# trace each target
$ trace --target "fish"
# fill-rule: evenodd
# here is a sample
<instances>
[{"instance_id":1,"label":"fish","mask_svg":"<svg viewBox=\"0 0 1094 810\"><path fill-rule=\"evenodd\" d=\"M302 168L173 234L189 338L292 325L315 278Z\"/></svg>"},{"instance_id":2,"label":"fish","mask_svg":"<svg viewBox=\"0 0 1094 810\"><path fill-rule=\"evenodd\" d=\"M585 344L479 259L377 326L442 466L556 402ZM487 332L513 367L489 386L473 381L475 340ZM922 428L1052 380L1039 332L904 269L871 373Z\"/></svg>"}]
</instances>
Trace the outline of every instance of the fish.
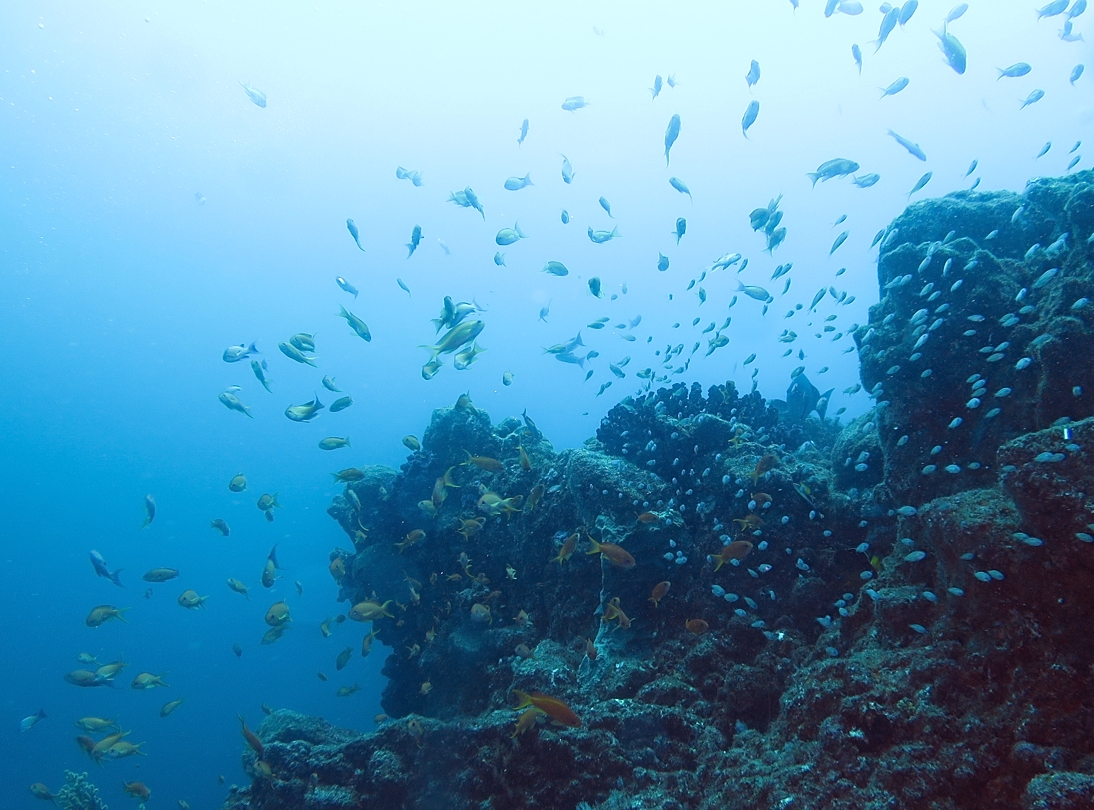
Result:
<instances>
[{"instance_id":1,"label":"fish","mask_svg":"<svg viewBox=\"0 0 1094 810\"><path fill-rule=\"evenodd\" d=\"M44 783L37 782L30 785L29 789L34 797L45 801L49 801L55 803L56 796L48 788ZM529 709L529 712L539 710Z\"/></svg>"},{"instance_id":2,"label":"fish","mask_svg":"<svg viewBox=\"0 0 1094 810\"><path fill-rule=\"evenodd\" d=\"M1042 89L1035 89L1030 92L1026 99L1022 103L1020 109L1022 109L1040 100L1044 97L1045 93Z\"/></svg>"},{"instance_id":3,"label":"fish","mask_svg":"<svg viewBox=\"0 0 1094 810\"><path fill-rule=\"evenodd\" d=\"M599 277L595 276L588 279L588 286L591 294L598 298L602 298L601 281Z\"/></svg>"},{"instance_id":4,"label":"fish","mask_svg":"<svg viewBox=\"0 0 1094 810\"><path fill-rule=\"evenodd\" d=\"M438 238L437 241L438 244L444 252L446 256L451 256L451 251L445 242ZM400 281L400 286L403 286L401 282ZM409 290L406 291L409 293Z\"/></svg>"},{"instance_id":5,"label":"fish","mask_svg":"<svg viewBox=\"0 0 1094 810\"><path fill-rule=\"evenodd\" d=\"M1074 85L1077 80L1081 77L1085 69L1085 64L1077 64L1072 70L1069 79L1070 84Z\"/></svg>"},{"instance_id":6,"label":"fish","mask_svg":"<svg viewBox=\"0 0 1094 810\"><path fill-rule=\"evenodd\" d=\"M675 230L671 232L676 238L676 244L679 245L681 238L686 232L686 219L681 217L682 218L677 218Z\"/></svg>"},{"instance_id":7,"label":"fish","mask_svg":"<svg viewBox=\"0 0 1094 810\"><path fill-rule=\"evenodd\" d=\"M657 264L657 269L662 272L669 270L670 263L668 258L659 252L659 256Z\"/></svg>"},{"instance_id":8,"label":"fish","mask_svg":"<svg viewBox=\"0 0 1094 810\"><path fill-rule=\"evenodd\" d=\"M234 592L244 595L247 600L250 601L248 589L244 583L237 579L233 578L228 578L226 581L227 586Z\"/></svg>"},{"instance_id":9,"label":"fish","mask_svg":"<svg viewBox=\"0 0 1094 810\"><path fill-rule=\"evenodd\" d=\"M248 84L241 81L239 83L247 96L257 107L264 108L267 106L267 96L261 91Z\"/></svg>"},{"instance_id":10,"label":"fish","mask_svg":"<svg viewBox=\"0 0 1094 810\"><path fill-rule=\"evenodd\" d=\"M885 88L879 88L882 94L881 98L888 96L895 95L907 87L910 81L907 77L900 77Z\"/></svg>"},{"instance_id":11,"label":"fish","mask_svg":"<svg viewBox=\"0 0 1094 810\"><path fill-rule=\"evenodd\" d=\"M753 59L750 64L750 68L745 77L746 83L750 89L759 81L761 73L760 66L757 60Z\"/></svg>"},{"instance_id":12,"label":"fish","mask_svg":"<svg viewBox=\"0 0 1094 810\"><path fill-rule=\"evenodd\" d=\"M859 75L861 75L862 69L862 55L860 47L856 44L851 45L851 51L853 59L857 67Z\"/></svg>"},{"instance_id":13,"label":"fish","mask_svg":"<svg viewBox=\"0 0 1094 810\"><path fill-rule=\"evenodd\" d=\"M978 165L978 160L972 160L968 169L965 175L966 178L971 175L976 169Z\"/></svg>"},{"instance_id":14,"label":"fish","mask_svg":"<svg viewBox=\"0 0 1094 810\"><path fill-rule=\"evenodd\" d=\"M159 717L166 717L173 713L184 701L184 699L180 697L163 705L160 710Z\"/></svg>"},{"instance_id":15,"label":"fish","mask_svg":"<svg viewBox=\"0 0 1094 810\"><path fill-rule=\"evenodd\" d=\"M335 378L328 376L324 376L322 379L322 385L331 392L340 393L341 389L337 388L335 382Z\"/></svg>"},{"instance_id":16,"label":"fish","mask_svg":"<svg viewBox=\"0 0 1094 810\"><path fill-rule=\"evenodd\" d=\"M875 173L868 173L860 177L855 175L852 180L853 184L860 188L868 188L876 184L881 177Z\"/></svg>"},{"instance_id":17,"label":"fish","mask_svg":"<svg viewBox=\"0 0 1094 810\"><path fill-rule=\"evenodd\" d=\"M331 404L328 409L330 413L338 412L344 410L353 404L353 400L351 396L347 396L338 399Z\"/></svg>"},{"instance_id":18,"label":"fish","mask_svg":"<svg viewBox=\"0 0 1094 810\"><path fill-rule=\"evenodd\" d=\"M263 571L261 575L261 582L264 587L268 588L272 587L278 577L276 575L276 570L280 568L276 555L276 543L271 550L264 565Z\"/></svg>"},{"instance_id":19,"label":"fish","mask_svg":"<svg viewBox=\"0 0 1094 810\"><path fill-rule=\"evenodd\" d=\"M686 184L677 177L670 177L669 182L670 186L682 194L687 194L693 203L693 199L690 191Z\"/></svg>"},{"instance_id":20,"label":"fish","mask_svg":"<svg viewBox=\"0 0 1094 810\"><path fill-rule=\"evenodd\" d=\"M860 168L859 164L851 160L841 158L837 158L825 162L820 165L816 172L806 174L812 181L814 188L818 180L823 181L852 174Z\"/></svg>"},{"instance_id":21,"label":"fish","mask_svg":"<svg viewBox=\"0 0 1094 810\"><path fill-rule=\"evenodd\" d=\"M234 476L229 480L228 489L232 492L237 493L245 491L247 487L247 481L245 476L241 473Z\"/></svg>"},{"instance_id":22,"label":"fish","mask_svg":"<svg viewBox=\"0 0 1094 810\"><path fill-rule=\"evenodd\" d=\"M919 145L904 138L890 129L887 133L893 138L911 154L922 161L926 161L927 157Z\"/></svg>"},{"instance_id":23,"label":"fish","mask_svg":"<svg viewBox=\"0 0 1094 810\"><path fill-rule=\"evenodd\" d=\"M614 238L618 238L618 226L614 227L612 231L600 230L594 230L590 225L587 232L590 240L597 244L602 244L607 242Z\"/></svg>"},{"instance_id":24,"label":"fish","mask_svg":"<svg viewBox=\"0 0 1094 810\"><path fill-rule=\"evenodd\" d=\"M912 17L918 7L918 0L907 0L902 6L901 5L898 22L902 28Z\"/></svg>"},{"instance_id":25,"label":"fish","mask_svg":"<svg viewBox=\"0 0 1094 810\"><path fill-rule=\"evenodd\" d=\"M920 190L930 181L933 175L933 171L928 171L918 180L908 194L908 197Z\"/></svg>"},{"instance_id":26,"label":"fish","mask_svg":"<svg viewBox=\"0 0 1094 810\"><path fill-rule=\"evenodd\" d=\"M1020 62L1012 65L1006 68L997 68L999 75L997 81L1004 77L1013 78L1027 75L1032 69L1028 63Z\"/></svg>"},{"instance_id":27,"label":"fish","mask_svg":"<svg viewBox=\"0 0 1094 810\"><path fill-rule=\"evenodd\" d=\"M540 320L547 324L547 318L550 313L550 307L551 303L549 300L548 304L541 308L539 313L538 320Z\"/></svg>"},{"instance_id":28,"label":"fish","mask_svg":"<svg viewBox=\"0 0 1094 810\"><path fill-rule=\"evenodd\" d=\"M420 244L422 233L421 227L419 225L415 225L412 230L411 241L404 246L408 248L408 259L412 256Z\"/></svg>"},{"instance_id":29,"label":"fish","mask_svg":"<svg viewBox=\"0 0 1094 810\"><path fill-rule=\"evenodd\" d=\"M680 115L674 114L670 119L665 135L665 148L666 166L669 165L671 148L674 144L679 136L681 125Z\"/></svg>"},{"instance_id":30,"label":"fish","mask_svg":"<svg viewBox=\"0 0 1094 810\"><path fill-rule=\"evenodd\" d=\"M338 276L336 279L336 284L344 291L353 295L356 300L359 292L356 287L346 280L344 277Z\"/></svg>"},{"instance_id":31,"label":"fish","mask_svg":"<svg viewBox=\"0 0 1094 810\"><path fill-rule=\"evenodd\" d=\"M500 246L507 246L515 243L521 239L527 238L526 234L523 233L519 227L519 222L517 222L512 229L506 228L499 230L495 238L496 243Z\"/></svg>"},{"instance_id":32,"label":"fish","mask_svg":"<svg viewBox=\"0 0 1094 810\"><path fill-rule=\"evenodd\" d=\"M961 3L951 9L946 16L945 21L947 24L956 20L963 16L968 9L968 3Z\"/></svg>"},{"instance_id":33,"label":"fish","mask_svg":"<svg viewBox=\"0 0 1094 810\"><path fill-rule=\"evenodd\" d=\"M590 537L591 548L585 553L589 555L601 553L603 559L607 559L612 565L624 569L628 569L633 568L636 564L634 557L622 547L616 544L610 543L601 543Z\"/></svg>"},{"instance_id":34,"label":"fish","mask_svg":"<svg viewBox=\"0 0 1094 810\"><path fill-rule=\"evenodd\" d=\"M155 518L156 514L156 504L152 494L147 494L144 499L144 503L146 514L145 518L142 524L142 528L146 528L151 525Z\"/></svg>"},{"instance_id":35,"label":"fish","mask_svg":"<svg viewBox=\"0 0 1094 810\"><path fill-rule=\"evenodd\" d=\"M747 139L747 130L756 122L758 115L760 106L758 100L753 99L749 103L743 116L741 123L742 133Z\"/></svg>"},{"instance_id":36,"label":"fish","mask_svg":"<svg viewBox=\"0 0 1094 810\"><path fill-rule=\"evenodd\" d=\"M1067 8L1069 4L1069 0L1052 0L1038 10L1038 19L1055 16L1063 13Z\"/></svg>"},{"instance_id":37,"label":"fish","mask_svg":"<svg viewBox=\"0 0 1094 810\"><path fill-rule=\"evenodd\" d=\"M506 266L505 259L505 254L500 252L496 252L493 259L495 265L505 267Z\"/></svg>"},{"instance_id":38,"label":"fish","mask_svg":"<svg viewBox=\"0 0 1094 810\"><path fill-rule=\"evenodd\" d=\"M342 438L336 437L330 437L322 439L318 444L318 447L323 450L333 450L351 446L350 443L349 437Z\"/></svg>"},{"instance_id":39,"label":"fish","mask_svg":"<svg viewBox=\"0 0 1094 810\"><path fill-rule=\"evenodd\" d=\"M272 393L269 385L273 380L266 378L262 365L258 360L252 360L250 364L253 372L262 385L268 392Z\"/></svg>"},{"instance_id":40,"label":"fish","mask_svg":"<svg viewBox=\"0 0 1094 810\"><path fill-rule=\"evenodd\" d=\"M125 782L123 779L123 792L142 801L147 801L151 797L151 792L145 783L138 781ZM264 104L259 106L265 106Z\"/></svg>"},{"instance_id":41,"label":"fish","mask_svg":"<svg viewBox=\"0 0 1094 810\"><path fill-rule=\"evenodd\" d=\"M563 209L561 213L561 221L563 225L569 224L571 219L570 215L567 210Z\"/></svg>"},{"instance_id":42,"label":"fish","mask_svg":"<svg viewBox=\"0 0 1094 810\"><path fill-rule=\"evenodd\" d=\"M573 97L567 97L561 106L562 110L573 112L591 105L583 96L575 96Z\"/></svg>"},{"instance_id":43,"label":"fish","mask_svg":"<svg viewBox=\"0 0 1094 810\"><path fill-rule=\"evenodd\" d=\"M414 170L409 170L399 166L396 170L396 179L408 179L416 187L420 187L422 184L421 172Z\"/></svg>"},{"instance_id":44,"label":"fish","mask_svg":"<svg viewBox=\"0 0 1094 810\"><path fill-rule=\"evenodd\" d=\"M171 568L162 567L150 569L141 577L144 581L152 583L160 583L172 580L179 576L179 570Z\"/></svg>"},{"instance_id":45,"label":"fish","mask_svg":"<svg viewBox=\"0 0 1094 810\"><path fill-rule=\"evenodd\" d=\"M208 596L200 596L192 589L186 589L178 596L177 603L182 607L188 609L204 609L204 603L208 598Z\"/></svg>"},{"instance_id":46,"label":"fish","mask_svg":"<svg viewBox=\"0 0 1094 810\"><path fill-rule=\"evenodd\" d=\"M675 88L678 84L673 73L666 77L666 82L670 88Z\"/></svg>"},{"instance_id":47,"label":"fish","mask_svg":"<svg viewBox=\"0 0 1094 810\"><path fill-rule=\"evenodd\" d=\"M774 301L773 297L770 295L766 289L760 286L754 286L744 285L738 281L737 291L745 293L749 297L765 303L770 303Z\"/></svg>"},{"instance_id":48,"label":"fish","mask_svg":"<svg viewBox=\"0 0 1094 810\"><path fill-rule=\"evenodd\" d=\"M388 610L388 606L393 604L393 600L389 600L383 603L373 600L367 600L354 605L349 612L349 618L355 621L363 622L374 621L383 617L395 618Z\"/></svg>"},{"instance_id":49,"label":"fish","mask_svg":"<svg viewBox=\"0 0 1094 810\"><path fill-rule=\"evenodd\" d=\"M357 316L340 305L340 312L336 315L343 318L354 332L366 342L370 342L372 338L371 333L366 323ZM312 362L308 364L314 365Z\"/></svg>"},{"instance_id":50,"label":"fish","mask_svg":"<svg viewBox=\"0 0 1094 810\"><path fill-rule=\"evenodd\" d=\"M876 43L875 53L877 53L897 25L899 20L900 7L891 7L885 13L879 29L879 34Z\"/></svg>"},{"instance_id":51,"label":"fish","mask_svg":"<svg viewBox=\"0 0 1094 810\"><path fill-rule=\"evenodd\" d=\"M530 178L530 172L523 177L510 177L505 181L504 186L505 190L516 191L534 185Z\"/></svg>"},{"instance_id":52,"label":"fish","mask_svg":"<svg viewBox=\"0 0 1094 810\"><path fill-rule=\"evenodd\" d=\"M845 230L838 235L834 241L829 253L830 257L846 240L850 232Z\"/></svg>"},{"instance_id":53,"label":"fish","mask_svg":"<svg viewBox=\"0 0 1094 810\"><path fill-rule=\"evenodd\" d=\"M285 416L292 421L299 422L309 422L317 416L319 411L325 407L318 399L318 395L314 395L314 399L311 402L300 405L291 405L286 408L285 412Z\"/></svg>"},{"instance_id":54,"label":"fish","mask_svg":"<svg viewBox=\"0 0 1094 810\"><path fill-rule=\"evenodd\" d=\"M563 179L566 184L571 184L575 173L569 160L565 155L561 155L563 160L561 170Z\"/></svg>"},{"instance_id":55,"label":"fish","mask_svg":"<svg viewBox=\"0 0 1094 810\"><path fill-rule=\"evenodd\" d=\"M418 347L429 349L432 353L431 362L435 361L440 354L453 353L466 344L474 340L483 330L485 323L479 319L460 323L443 336L437 345L423 345Z\"/></svg>"},{"instance_id":56,"label":"fish","mask_svg":"<svg viewBox=\"0 0 1094 810\"><path fill-rule=\"evenodd\" d=\"M222 519L218 518L211 521L210 527L219 531L225 537L230 535L230 528L226 522Z\"/></svg>"},{"instance_id":57,"label":"fish","mask_svg":"<svg viewBox=\"0 0 1094 810\"><path fill-rule=\"evenodd\" d=\"M306 356L301 350L289 343L281 342L277 346L283 354L294 361L314 367L317 367L313 361L319 358Z\"/></svg>"},{"instance_id":58,"label":"fish","mask_svg":"<svg viewBox=\"0 0 1094 810\"><path fill-rule=\"evenodd\" d=\"M830 389L822 395L810 382L804 373L800 373L793 378L786 394L786 400L772 400L771 403L779 413L781 421L793 423L804 421L809 414L815 412L824 420L828 402L834 389Z\"/></svg>"},{"instance_id":59,"label":"fish","mask_svg":"<svg viewBox=\"0 0 1094 810\"><path fill-rule=\"evenodd\" d=\"M131 688L135 690L142 690L146 691L158 687L169 688L169 686L163 679L167 674L155 675L146 671L137 675L131 683Z\"/></svg>"},{"instance_id":60,"label":"fish","mask_svg":"<svg viewBox=\"0 0 1094 810\"><path fill-rule=\"evenodd\" d=\"M226 348L223 353L222 358L226 363L238 362L250 356L251 354L260 353L257 349L254 341L248 346L242 344Z\"/></svg>"},{"instance_id":61,"label":"fish","mask_svg":"<svg viewBox=\"0 0 1094 810\"><path fill-rule=\"evenodd\" d=\"M709 629L709 623L702 619L697 618L686 620L685 625L686 630L694 635L699 636L704 635Z\"/></svg>"},{"instance_id":62,"label":"fish","mask_svg":"<svg viewBox=\"0 0 1094 810\"><path fill-rule=\"evenodd\" d=\"M28 731L48 716L41 708L39 711L32 715L23 718L20 722L20 731L24 732Z\"/></svg>"},{"instance_id":63,"label":"fish","mask_svg":"<svg viewBox=\"0 0 1094 810\"><path fill-rule=\"evenodd\" d=\"M474 361L476 356L487 350L478 346L477 342L473 342L472 344L456 353L453 359L453 365L456 370L466 370Z\"/></svg>"},{"instance_id":64,"label":"fish","mask_svg":"<svg viewBox=\"0 0 1094 810\"><path fill-rule=\"evenodd\" d=\"M614 219L614 217L611 212L611 206L609 201L603 196L601 196L598 201L600 205L606 212L609 216Z\"/></svg>"},{"instance_id":65,"label":"fish","mask_svg":"<svg viewBox=\"0 0 1094 810\"><path fill-rule=\"evenodd\" d=\"M359 250L363 251L365 250L360 242L360 233L358 228L352 218L347 218L346 223L347 228L359 249ZM348 292L351 291L341 284L338 285ZM353 291L354 296L356 299L356 291Z\"/></svg>"},{"instance_id":66,"label":"fish","mask_svg":"<svg viewBox=\"0 0 1094 810\"><path fill-rule=\"evenodd\" d=\"M566 727L577 728L582 726L582 722L579 716L563 701L538 693L526 693L520 690L512 690L519 704L513 710L519 710L532 707L541 711L557 724Z\"/></svg>"},{"instance_id":67,"label":"fish","mask_svg":"<svg viewBox=\"0 0 1094 810\"><path fill-rule=\"evenodd\" d=\"M117 721L90 716L79 719L74 724L81 729L93 733L99 733L113 729L117 730L119 727Z\"/></svg>"},{"instance_id":68,"label":"fish","mask_svg":"<svg viewBox=\"0 0 1094 810\"><path fill-rule=\"evenodd\" d=\"M655 76L652 88L649 89L652 95L652 100L655 100L661 92L663 84L662 78L659 74Z\"/></svg>"},{"instance_id":69,"label":"fish","mask_svg":"<svg viewBox=\"0 0 1094 810\"><path fill-rule=\"evenodd\" d=\"M290 338L289 343L293 346L301 351L314 352L315 350L314 335L306 333L297 333Z\"/></svg>"},{"instance_id":70,"label":"fish","mask_svg":"<svg viewBox=\"0 0 1094 810\"><path fill-rule=\"evenodd\" d=\"M520 135L517 142L519 147L523 143L527 136L529 129L529 119L525 118L523 121L520 128Z\"/></svg>"},{"instance_id":71,"label":"fish","mask_svg":"<svg viewBox=\"0 0 1094 810\"><path fill-rule=\"evenodd\" d=\"M241 724L241 734L251 749L257 756L260 761L264 756L264 746L262 742L258 737L247 725L243 716L240 714L237 716Z\"/></svg>"},{"instance_id":72,"label":"fish","mask_svg":"<svg viewBox=\"0 0 1094 810\"><path fill-rule=\"evenodd\" d=\"M120 574L123 569L119 568L112 572L108 568L104 558L98 551L92 550L89 554L90 560L97 576L106 578L119 587L124 587L120 580Z\"/></svg>"},{"instance_id":73,"label":"fish","mask_svg":"<svg viewBox=\"0 0 1094 810\"><path fill-rule=\"evenodd\" d=\"M941 32L933 31L939 39L939 47L943 54L946 62L957 74L965 74L967 59L966 50L959 40L944 27Z\"/></svg>"}]
</instances>

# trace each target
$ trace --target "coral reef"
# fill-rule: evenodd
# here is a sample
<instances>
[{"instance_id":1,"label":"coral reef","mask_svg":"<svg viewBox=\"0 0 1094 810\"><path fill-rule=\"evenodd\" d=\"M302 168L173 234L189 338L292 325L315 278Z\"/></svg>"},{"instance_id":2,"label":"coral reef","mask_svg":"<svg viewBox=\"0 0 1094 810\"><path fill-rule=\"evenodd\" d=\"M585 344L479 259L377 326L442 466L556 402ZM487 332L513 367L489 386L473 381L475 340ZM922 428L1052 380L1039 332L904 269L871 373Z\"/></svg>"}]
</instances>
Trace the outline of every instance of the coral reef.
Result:
<instances>
[{"instance_id":1,"label":"coral reef","mask_svg":"<svg viewBox=\"0 0 1094 810\"><path fill-rule=\"evenodd\" d=\"M100 799L98 790L88 777L87 773L78 774L70 771L65 771L64 778L64 783L54 798L54 803L63 810L108 810L108 806Z\"/></svg>"},{"instance_id":2,"label":"coral reef","mask_svg":"<svg viewBox=\"0 0 1094 810\"><path fill-rule=\"evenodd\" d=\"M528 417L494 423L467 399L436 411L421 443L400 469L360 469L329 509L352 545L331 551L331 569L350 620L366 621L387 650L384 718L372 733L351 732L287 711L275 712L258 728L271 774L260 773L248 752L244 761L255 781L229 795L225 809L399 807L492 808L836 808L1080 808L1094 806L1094 652L1084 639L1094 605L1094 477L1087 453L1094 444L1091 353L1094 282L1087 236L1094 228L1094 173L1032 182L1024 195L962 193L913 205L887 229L879 261L880 301L857 332L864 383L877 401L871 411L847 425L723 386L677 386L626 399L610 411L586 446L557 453Z\"/></svg>"}]
</instances>

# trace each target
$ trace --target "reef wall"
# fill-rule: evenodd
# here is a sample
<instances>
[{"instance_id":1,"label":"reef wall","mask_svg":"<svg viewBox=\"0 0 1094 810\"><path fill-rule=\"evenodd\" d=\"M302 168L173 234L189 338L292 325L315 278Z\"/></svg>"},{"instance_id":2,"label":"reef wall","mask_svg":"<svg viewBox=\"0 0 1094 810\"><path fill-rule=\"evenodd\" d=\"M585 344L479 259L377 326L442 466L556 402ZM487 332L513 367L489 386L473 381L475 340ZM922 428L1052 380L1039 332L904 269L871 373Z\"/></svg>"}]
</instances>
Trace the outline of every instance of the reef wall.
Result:
<instances>
[{"instance_id":1,"label":"reef wall","mask_svg":"<svg viewBox=\"0 0 1094 810\"><path fill-rule=\"evenodd\" d=\"M1032 182L1024 195L960 193L912 205L886 232L879 261L880 300L858 332L863 382L877 403L847 427L817 416L789 420L754 393L680 386L626 399L609 412L586 447L556 453L531 420L505 419L497 425L466 399L437 411L420 444L399 471L375 467L358 471L329 511L349 538L330 558L349 621L368 618L387 654L383 720L375 731L359 734L281 710L262 723L263 765L243 754L254 781L229 795L225 808L710 808L1088 808L1094 806L1094 652L1086 637L1094 607L1094 475L1087 452L1094 444L1092 341L1094 174ZM517 709L516 691L542 694L539 712Z\"/></svg>"}]
</instances>

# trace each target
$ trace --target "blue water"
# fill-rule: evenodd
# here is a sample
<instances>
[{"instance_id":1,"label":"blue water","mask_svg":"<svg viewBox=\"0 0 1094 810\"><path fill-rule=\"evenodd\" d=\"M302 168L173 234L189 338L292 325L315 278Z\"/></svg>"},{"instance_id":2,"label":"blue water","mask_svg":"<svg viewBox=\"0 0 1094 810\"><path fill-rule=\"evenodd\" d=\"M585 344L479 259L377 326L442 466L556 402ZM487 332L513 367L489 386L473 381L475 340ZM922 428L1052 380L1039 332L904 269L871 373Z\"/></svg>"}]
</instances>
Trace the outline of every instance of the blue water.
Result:
<instances>
[{"instance_id":1,"label":"blue water","mask_svg":"<svg viewBox=\"0 0 1094 810\"><path fill-rule=\"evenodd\" d=\"M878 298L872 237L908 204L908 192L926 170L934 176L916 199L970 187L1020 190L1030 176L1065 173L1072 144L1092 131L1091 77L1067 82L1074 65L1093 61L1089 44L1060 39L1063 16L1037 21L1032 2L978 2L950 27L969 52L965 76L944 64L934 33L952 3L928 1L873 54L881 14L823 16L824 2L764 3L654 7L641 15L606 5L559 2L515 11L510 5L373 4L197 4L10 2L0 8L0 387L0 543L5 604L0 779L14 806L32 806L31 781L59 788L63 769L91 770L111 806L130 806L119 781L143 779L161 807L185 798L193 808L218 806L226 783L242 782L237 711L257 725L264 702L367 730L380 706L382 648L335 674L336 653L360 644L362 627L345 625L323 640L317 624L340 611L325 555L347 540L325 514L341 466L402 463L404 434L421 435L432 411L466 392L497 421L526 409L558 448L581 444L610 406L642 385L633 372L660 365L656 350L702 342L689 368L669 381L734 382L777 398L799 364L847 420L870 406L864 393L842 394L858 380L850 338L820 333L826 317L845 335ZM470 369L420 376L444 294L484 306L483 353ZM87 714L118 718L149 756L95 767L74 744L74 720ZM116 689L81 690L62 681L81 651L130 662ZM318 381L326 373L356 400L353 408L300 425L283 418L286 405L335 398ZM787 240L769 257L747 214L781 193ZM811 187L805 173L838 156L882 177L870 190L838 178ZM597 357L592 379L541 351L579 332ZM257 340L275 393L261 390L246 363L224 364L224 347ZM281 597L293 608L294 627L275 645L259 646L265 609ZM318 371L288 361L275 346L297 332L316 332ZM745 272L717 271L702 282L706 304L684 288L717 257L737 250L750 260ZM89 609L103 602L129 608L129 624L83 625ZM730 344L706 358L705 325L731 316ZM827 286L856 297L849 306L826 295L814 314L783 315ZM124 591L92 574L90 548L123 571ZM141 694L127 684L138 671L166 672L170 688ZM374 339L365 344L335 316L340 303L367 320ZM274 542L286 571L271 591L257 579ZM143 571L176 566L183 575L144 596ZM483 201L487 219L445 200L470 184ZM743 295L730 307L738 278L775 296L769 311ZM185 611L174 602L185 587L210 595L206 611ZM254 505L262 492L277 492L284 506L270 525ZM232 384L255 419L225 410L216 396ZM885 134L890 128L922 146L929 160L920 163ZM518 221L529 239L499 248L493 235ZM683 122L666 168L663 133L673 113ZM997 79L997 69L1023 60L1033 67L1027 77ZM758 120L743 138L740 119L752 98L761 101ZM320 438L349 435L353 449L321 453ZM159 505L155 523L142 531L143 497L151 492ZM598 246L585 233L618 224L620 238ZM50 718L23 734L18 721L41 707ZM904 75L912 81L900 94L879 100L879 90ZM252 587L251 604L223 584L230 575ZM249 491L235 496L225 486L238 471L248 475ZM397 165L422 172L422 187L394 178ZM502 182L528 172L535 186L511 193ZM425 236L413 258L403 248L416 224ZM247 99L241 81L268 95L264 110ZM186 701L171 717L160 719L159 706L182 695ZM356 302L333 283L340 274L361 290ZM552 259L570 267L565 279L540 271ZM688 183L694 203L668 186L670 175ZM573 162L574 183L562 183L560 153ZM655 74L679 81L650 98ZM762 77L750 91L744 78L754 57ZM348 236L345 219L357 221L365 253ZM579 94L590 106L570 113L560 103ZM866 54L861 78L850 56L852 42ZM207 527L218 516L233 528L227 539ZM680 245L670 233L678 216L688 220ZM354 682L363 691L342 700L333 691ZM592 275L603 279L603 300L588 293ZM623 381L606 369L630 355ZM1035 88L1046 96L1022 111L1019 104ZM775 265L790 261L792 273L770 282ZM830 257L832 241L846 228L850 238ZM585 325L606 314L609 328L594 332ZM655 269L659 251L671 258L668 272ZM523 146L515 143L525 117L531 128ZM635 330L614 327L641 314Z\"/></svg>"}]
</instances>

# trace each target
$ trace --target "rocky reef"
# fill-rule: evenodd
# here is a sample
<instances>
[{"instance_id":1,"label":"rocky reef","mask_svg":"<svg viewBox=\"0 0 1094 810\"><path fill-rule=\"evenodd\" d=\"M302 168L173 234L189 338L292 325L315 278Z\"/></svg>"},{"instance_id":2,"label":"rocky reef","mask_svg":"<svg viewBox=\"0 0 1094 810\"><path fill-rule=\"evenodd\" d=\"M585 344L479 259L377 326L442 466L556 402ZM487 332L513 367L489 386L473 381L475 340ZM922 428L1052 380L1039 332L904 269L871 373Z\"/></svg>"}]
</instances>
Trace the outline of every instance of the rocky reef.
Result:
<instances>
[{"instance_id":1,"label":"rocky reef","mask_svg":"<svg viewBox=\"0 0 1094 810\"><path fill-rule=\"evenodd\" d=\"M87 773L78 774L70 771L65 771L64 778L64 783L59 791L52 799L53 803L64 810L108 810L107 805L100 799L98 790L88 777Z\"/></svg>"},{"instance_id":2,"label":"rocky reef","mask_svg":"<svg viewBox=\"0 0 1094 810\"><path fill-rule=\"evenodd\" d=\"M1074 809L1094 807L1094 652L1085 637L1094 607L1094 472L1088 454L1094 446L1093 294L1094 173L1031 182L1024 195L964 192L916 204L895 220L881 240L879 302L857 334L864 385L876 402L869 412L844 427L818 409L795 413L725 384L706 390L680 384L626 399L610 411L585 447L556 452L528 416L497 423L467 399L439 410L399 471L380 467L344 471L348 484L329 510L348 538L329 558L346 616L388 652L382 717L374 732L348 731L287 711L275 712L259 726L264 758L243 754L253 783L230 794L225 810L299 808L719 808L999 808Z\"/></svg>"}]
</instances>

